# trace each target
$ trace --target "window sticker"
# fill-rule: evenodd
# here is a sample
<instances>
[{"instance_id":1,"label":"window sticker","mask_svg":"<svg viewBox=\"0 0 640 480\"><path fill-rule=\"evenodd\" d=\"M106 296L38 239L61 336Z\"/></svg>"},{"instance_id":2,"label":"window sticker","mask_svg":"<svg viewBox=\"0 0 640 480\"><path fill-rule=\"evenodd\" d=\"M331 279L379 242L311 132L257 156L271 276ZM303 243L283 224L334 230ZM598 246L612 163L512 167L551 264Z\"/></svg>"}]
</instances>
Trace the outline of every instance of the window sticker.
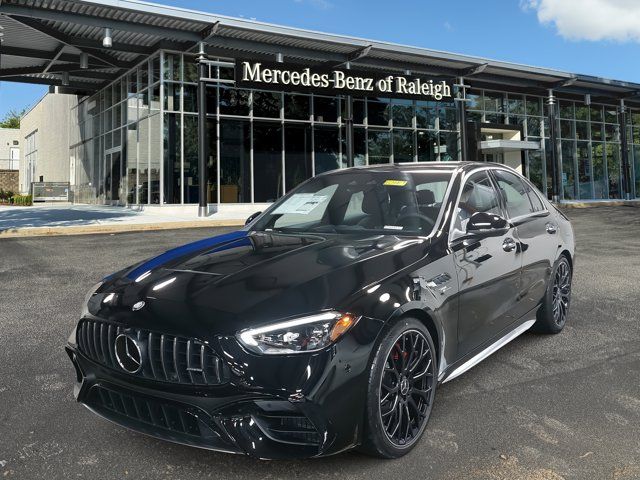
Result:
<instances>
[{"instance_id":1,"label":"window sticker","mask_svg":"<svg viewBox=\"0 0 640 480\"><path fill-rule=\"evenodd\" d=\"M311 193L301 193L299 194L294 194L274 211L273 214L297 214L306 215L308 214L327 199L327 195L319 195Z\"/></svg>"},{"instance_id":2,"label":"window sticker","mask_svg":"<svg viewBox=\"0 0 640 480\"><path fill-rule=\"evenodd\" d=\"M395 230L403 230L404 227L402 226L390 225L386 225L382 228L386 229Z\"/></svg>"},{"instance_id":3,"label":"window sticker","mask_svg":"<svg viewBox=\"0 0 640 480\"><path fill-rule=\"evenodd\" d=\"M405 180L399 180L387 179L383 184L383 185L388 186L405 186L408 182Z\"/></svg>"}]
</instances>

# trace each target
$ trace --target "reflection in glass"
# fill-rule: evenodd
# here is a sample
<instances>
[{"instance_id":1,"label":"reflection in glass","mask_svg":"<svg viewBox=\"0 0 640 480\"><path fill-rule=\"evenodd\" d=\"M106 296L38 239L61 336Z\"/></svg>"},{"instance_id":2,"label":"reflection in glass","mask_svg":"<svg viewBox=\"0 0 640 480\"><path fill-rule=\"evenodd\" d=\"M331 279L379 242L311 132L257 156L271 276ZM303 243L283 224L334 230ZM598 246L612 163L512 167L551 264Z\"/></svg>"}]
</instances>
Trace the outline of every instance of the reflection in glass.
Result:
<instances>
[{"instance_id":1,"label":"reflection in glass","mask_svg":"<svg viewBox=\"0 0 640 480\"><path fill-rule=\"evenodd\" d=\"M389 163L391 151L390 146L390 135L389 131L368 130L368 147L369 165Z\"/></svg>"},{"instance_id":2,"label":"reflection in glass","mask_svg":"<svg viewBox=\"0 0 640 480\"><path fill-rule=\"evenodd\" d=\"M337 122L338 116L338 100L334 97L328 97L314 96L313 99L314 116L316 121L321 122Z\"/></svg>"},{"instance_id":3,"label":"reflection in glass","mask_svg":"<svg viewBox=\"0 0 640 480\"><path fill-rule=\"evenodd\" d=\"M440 145L439 149L441 161L456 161L459 159L458 144L458 132L441 132L439 136L440 136Z\"/></svg>"},{"instance_id":4,"label":"reflection in glass","mask_svg":"<svg viewBox=\"0 0 640 480\"><path fill-rule=\"evenodd\" d=\"M290 94L285 93L284 98L284 111L286 119L309 120L310 118L310 109L311 97L306 95Z\"/></svg>"},{"instance_id":5,"label":"reflection in glass","mask_svg":"<svg viewBox=\"0 0 640 480\"><path fill-rule=\"evenodd\" d=\"M180 187L181 165L181 148L180 115L173 113L166 113L164 117L164 132L163 136L164 146L164 202L170 204L181 203Z\"/></svg>"},{"instance_id":6,"label":"reflection in glass","mask_svg":"<svg viewBox=\"0 0 640 480\"><path fill-rule=\"evenodd\" d=\"M563 140L561 143L562 147L562 180L564 199L575 199L575 194L574 187L575 183L574 174L574 142L570 140L568 141Z\"/></svg>"},{"instance_id":7,"label":"reflection in glass","mask_svg":"<svg viewBox=\"0 0 640 480\"><path fill-rule=\"evenodd\" d=\"M579 141L577 145L578 180L579 184L579 198L584 199L589 199L593 197L593 191L591 181L592 172L591 171L591 163L589 157L589 143L585 141Z\"/></svg>"},{"instance_id":8,"label":"reflection in glass","mask_svg":"<svg viewBox=\"0 0 640 480\"><path fill-rule=\"evenodd\" d=\"M339 141L339 131L337 127L322 127L316 126L314 130L315 168L315 175L328 171L340 168Z\"/></svg>"},{"instance_id":9,"label":"reflection in glass","mask_svg":"<svg viewBox=\"0 0 640 480\"><path fill-rule=\"evenodd\" d=\"M183 191L184 199L184 203L199 203L199 177L198 154L198 117L194 115L184 115L184 170L183 174L184 182Z\"/></svg>"},{"instance_id":10,"label":"reflection in glass","mask_svg":"<svg viewBox=\"0 0 640 480\"><path fill-rule=\"evenodd\" d=\"M251 203L251 194L250 190L251 182L250 151L250 126L249 121L222 119L220 125L220 203Z\"/></svg>"},{"instance_id":11,"label":"reflection in glass","mask_svg":"<svg viewBox=\"0 0 640 480\"><path fill-rule=\"evenodd\" d=\"M394 130L393 137L393 146L394 162L398 163L401 162L411 162L414 160L413 131L409 130Z\"/></svg>"},{"instance_id":12,"label":"reflection in glass","mask_svg":"<svg viewBox=\"0 0 640 480\"><path fill-rule=\"evenodd\" d=\"M220 87L219 94L219 106L221 114L231 115L248 116L249 114L249 91L239 89L224 87Z\"/></svg>"},{"instance_id":13,"label":"reflection in glass","mask_svg":"<svg viewBox=\"0 0 640 480\"><path fill-rule=\"evenodd\" d=\"M437 116L436 106L435 102L417 102L416 111L416 125L418 128L435 129L436 120Z\"/></svg>"},{"instance_id":14,"label":"reflection in glass","mask_svg":"<svg viewBox=\"0 0 640 480\"><path fill-rule=\"evenodd\" d=\"M311 125L302 125L291 124L285 126L285 186L287 192L305 180L312 176L312 160L311 129Z\"/></svg>"},{"instance_id":15,"label":"reflection in glass","mask_svg":"<svg viewBox=\"0 0 640 480\"><path fill-rule=\"evenodd\" d=\"M417 131L417 139L418 161L437 161L437 138L435 132L427 131Z\"/></svg>"},{"instance_id":16,"label":"reflection in glass","mask_svg":"<svg viewBox=\"0 0 640 480\"><path fill-rule=\"evenodd\" d=\"M359 128L355 127L354 130L354 166L362 166L366 165L366 151L367 147L366 136L366 130L363 128Z\"/></svg>"},{"instance_id":17,"label":"reflection in glass","mask_svg":"<svg viewBox=\"0 0 640 480\"><path fill-rule=\"evenodd\" d=\"M368 114L367 116L369 125L375 125L386 126L389 124L390 112L390 104L386 101L382 101L375 99L367 99L367 110Z\"/></svg>"},{"instance_id":18,"label":"reflection in glass","mask_svg":"<svg viewBox=\"0 0 640 480\"><path fill-rule=\"evenodd\" d=\"M280 113L282 97L281 93L277 92L273 92L253 91L253 117L280 118Z\"/></svg>"},{"instance_id":19,"label":"reflection in glass","mask_svg":"<svg viewBox=\"0 0 640 480\"><path fill-rule=\"evenodd\" d=\"M282 127L279 123L267 122L253 122L253 169L255 181L254 182L254 202L272 202L282 195Z\"/></svg>"},{"instance_id":20,"label":"reflection in glass","mask_svg":"<svg viewBox=\"0 0 640 480\"><path fill-rule=\"evenodd\" d=\"M412 127L413 123L414 109L412 100L395 100L392 106L393 118L393 123L394 127Z\"/></svg>"},{"instance_id":21,"label":"reflection in glass","mask_svg":"<svg viewBox=\"0 0 640 480\"><path fill-rule=\"evenodd\" d=\"M594 199L602 199L607 198L606 190L607 184L605 177L604 162L604 144L600 142L592 142L592 160L594 184Z\"/></svg>"},{"instance_id":22,"label":"reflection in glass","mask_svg":"<svg viewBox=\"0 0 640 480\"><path fill-rule=\"evenodd\" d=\"M608 177L608 198L617 199L621 198L621 172L620 170L619 145L613 144L607 144L606 147L607 169Z\"/></svg>"}]
</instances>

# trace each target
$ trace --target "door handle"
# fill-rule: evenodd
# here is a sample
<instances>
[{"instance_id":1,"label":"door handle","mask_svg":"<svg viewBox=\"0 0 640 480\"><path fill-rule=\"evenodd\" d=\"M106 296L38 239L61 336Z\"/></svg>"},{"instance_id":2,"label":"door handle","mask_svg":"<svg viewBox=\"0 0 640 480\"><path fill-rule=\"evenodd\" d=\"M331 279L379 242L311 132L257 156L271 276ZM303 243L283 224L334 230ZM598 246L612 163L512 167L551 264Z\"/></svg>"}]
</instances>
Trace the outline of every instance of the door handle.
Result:
<instances>
[{"instance_id":1,"label":"door handle","mask_svg":"<svg viewBox=\"0 0 640 480\"><path fill-rule=\"evenodd\" d=\"M551 234L555 234L557 231L557 227L555 224L551 223L547 223L545 227L546 227L546 229L547 233Z\"/></svg>"},{"instance_id":2,"label":"door handle","mask_svg":"<svg viewBox=\"0 0 640 480\"><path fill-rule=\"evenodd\" d=\"M505 252L510 252L516 249L517 245L515 241L511 238L509 237L504 240L503 243L502 247Z\"/></svg>"}]
</instances>

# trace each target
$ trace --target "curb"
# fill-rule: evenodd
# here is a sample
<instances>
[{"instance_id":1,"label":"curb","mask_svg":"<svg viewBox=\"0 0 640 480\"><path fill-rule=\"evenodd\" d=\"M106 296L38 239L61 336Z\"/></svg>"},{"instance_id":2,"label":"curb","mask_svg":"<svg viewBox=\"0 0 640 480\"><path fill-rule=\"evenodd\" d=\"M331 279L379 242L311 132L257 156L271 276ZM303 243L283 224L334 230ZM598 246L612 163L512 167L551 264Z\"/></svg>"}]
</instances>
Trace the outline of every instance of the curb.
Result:
<instances>
[{"instance_id":1,"label":"curb","mask_svg":"<svg viewBox=\"0 0 640 480\"><path fill-rule=\"evenodd\" d=\"M76 235L120 233L150 231L172 230L179 229L243 226L245 221L237 220L216 220L214 221L188 221L166 222L143 224L126 224L74 226L54 227L35 227L11 228L4 230L0 230L0 239L7 238L38 237L41 236L57 236Z\"/></svg>"},{"instance_id":2,"label":"curb","mask_svg":"<svg viewBox=\"0 0 640 480\"><path fill-rule=\"evenodd\" d=\"M601 207L611 207L628 206L633 207L640 208L640 201L636 200L615 200L611 201L604 201L582 202L572 202L555 204L560 208L570 208L581 209Z\"/></svg>"}]
</instances>

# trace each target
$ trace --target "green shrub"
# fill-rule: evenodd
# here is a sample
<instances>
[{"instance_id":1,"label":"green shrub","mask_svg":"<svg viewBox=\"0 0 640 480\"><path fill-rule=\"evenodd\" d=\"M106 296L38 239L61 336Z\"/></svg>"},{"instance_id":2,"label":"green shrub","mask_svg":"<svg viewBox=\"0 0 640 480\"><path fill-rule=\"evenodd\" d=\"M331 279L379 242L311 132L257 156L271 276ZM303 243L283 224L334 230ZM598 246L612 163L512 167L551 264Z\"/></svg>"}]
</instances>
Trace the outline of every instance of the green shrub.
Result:
<instances>
[{"instance_id":1,"label":"green shrub","mask_svg":"<svg viewBox=\"0 0 640 480\"><path fill-rule=\"evenodd\" d=\"M14 192L7 190L0 189L0 201L2 201L9 202L12 197L14 196Z\"/></svg>"},{"instance_id":2,"label":"green shrub","mask_svg":"<svg viewBox=\"0 0 640 480\"><path fill-rule=\"evenodd\" d=\"M30 195L12 195L11 200L11 204L21 206L28 206L32 205L32 196Z\"/></svg>"}]
</instances>

